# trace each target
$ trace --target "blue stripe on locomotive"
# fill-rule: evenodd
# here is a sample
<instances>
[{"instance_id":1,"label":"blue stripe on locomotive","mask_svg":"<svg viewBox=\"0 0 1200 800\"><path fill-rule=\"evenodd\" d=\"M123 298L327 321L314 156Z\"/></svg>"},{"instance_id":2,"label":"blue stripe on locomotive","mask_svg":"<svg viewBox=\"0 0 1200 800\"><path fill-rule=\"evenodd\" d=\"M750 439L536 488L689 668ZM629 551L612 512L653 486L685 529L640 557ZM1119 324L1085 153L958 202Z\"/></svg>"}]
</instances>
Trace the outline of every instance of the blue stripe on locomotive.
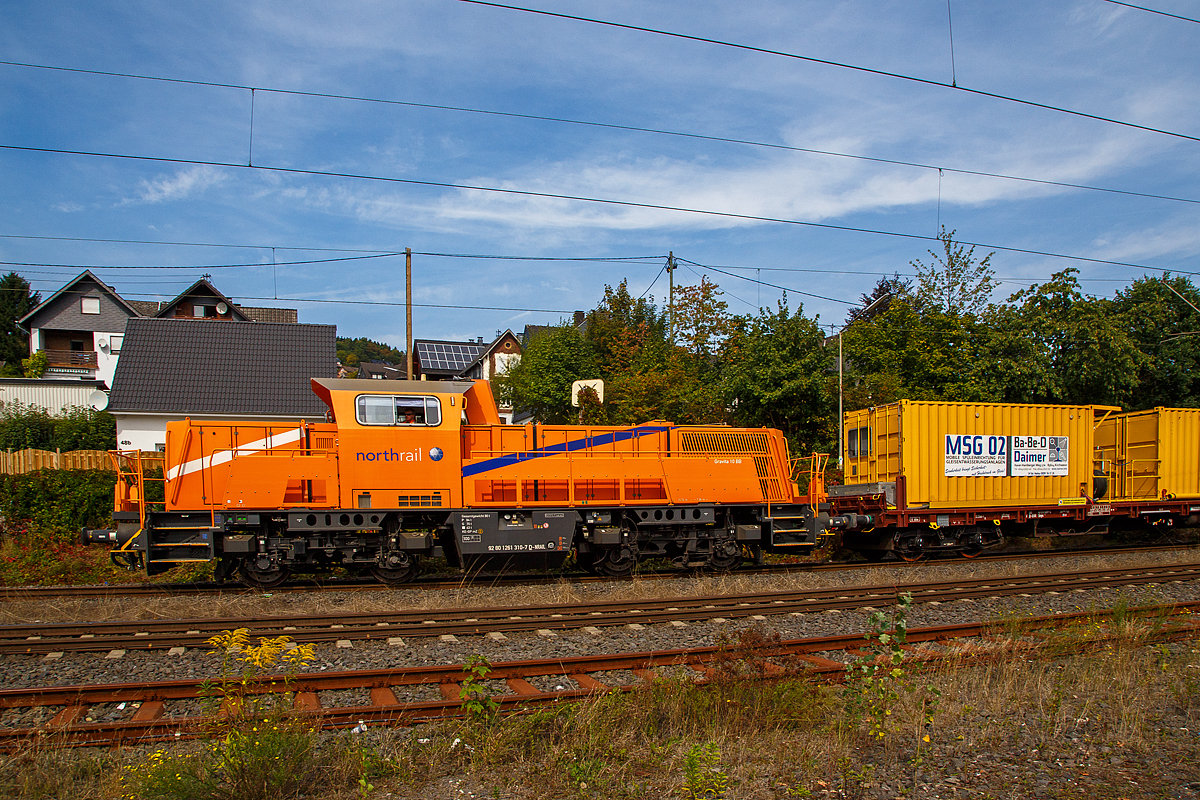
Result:
<instances>
[{"instance_id":1,"label":"blue stripe on locomotive","mask_svg":"<svg viewBox=\"0 0 1200 800\"><path fill-rule=\"evenodd\" d=\"M617 431L599 436L589 437L517 453L508 454L463 467L461 476L464 478L513 465L528 460L610 444L634 438L646 433L657 433L670 430L668 426L641 426L630 430Z\"/></svg>"}]
</instances>

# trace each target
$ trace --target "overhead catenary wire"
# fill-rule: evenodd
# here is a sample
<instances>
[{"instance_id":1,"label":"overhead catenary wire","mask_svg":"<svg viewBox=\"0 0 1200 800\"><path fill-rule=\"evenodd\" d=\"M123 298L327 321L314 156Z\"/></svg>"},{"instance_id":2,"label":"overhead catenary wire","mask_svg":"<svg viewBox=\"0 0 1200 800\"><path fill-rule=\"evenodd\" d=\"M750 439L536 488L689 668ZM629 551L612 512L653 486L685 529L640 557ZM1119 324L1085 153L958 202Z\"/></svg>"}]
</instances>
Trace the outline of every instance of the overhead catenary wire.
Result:
<instances>
[{"instance_id":1,"label":"overhead catenary wire","mask_svg":"<svg viewBox=\"0 0 1200 800\"><path fill-rule=\"evenodd\" d=\"M760 307L747 301L725 288L722 288L719 293L732 297L750 308L759 309ZM677 259L686 264L689 271L691 272L702 280L707 277L703 273L699 272L690 265L694 262L688 262L684 259Z\"/></svg>"},{"instance_id":2,"label":"overhead catenary wire","mask_svg":"<svg viewBox=\"0 0 1200 800\"><path fill-rule=\"evenodd\" d=\"M1200 19L1196 19L1170 13L1152 8L1119 1L1120 0L1103 0L1112 4L1180 20L1200 24Z\"/></svg>"},{"instance_id":3,"label":"overhead catenary wire","mask_svg":"<svg viewBox=\"0 0 1200 800\"><path fill-rule=\"evenodd\" d=\"M201 166L207 166L293 175L305 175L483 192L509 196L543 198L612 206L666 211L748 221L790 225L854 233L860 233L930 242L940 240L933 236L861 227L688 207L548 192L457 183L292 167L250 165L212 160L182 158L0 144L0 149L27 152ZM1142 269L1154 269L1148 265L973 241L957 240L962 245L1061 259Z\"/></svg>"},{"instance_id":4,"label":"overhead catenary wire","mask_svg":"<svg viewBox=\"0 0 1200 800\"><path fill-rule=\"evenodd\" d=\"M103 270L109 269L122 270L183 270L206 269L236 269L319 264L402 256L406 254L402 251L338 258L301 260L281 262L263 262L232 264L154 265L135 265L73 264L11 261L0 261L0 266L23 266L70 269ZM522 261L566 262L591 262L640 264L649 259L663 258L661 256L605 257L573 257L440 253L414 251L413 255L432 257ZM259 249L277 249L272 247L260 247Z\"/></svg>"},{"instance_id":5,"label":"overhead catenary wire","mask_svg":"<svg viewBox=\"0 0 1200 800\"><path fill-rule=\"evenodd\" d=\"M1084 184L989 172L985 170L948 167L944 164L933 164L813 148L800 148L800 146L690 132L586 120L580 120L541 114L526 114L432 103L424 103L354 95L341 95L325 92L268 88L181 78L170 78L130 73L44 65L20 61L0 61L0 65L132 79L203 86L220 89L266 92L273 94L381 104L475 114L603 128L608 130L644 133L771 149L875 163L975 176L1079 190L1182 203L1200 204L1200 198L1191 198Z\"/></svg>"},{"instance_id":6,"label":"overhead catenary wire","mask_svg":"<svg viewBox=\"0 0 1200 800\"><path fill-rule=\"evenodd\" d=\"M790 288L725 271L718 268L685 259L678 258L679 261L698 267L753 283L757 283L761 285L800 295L842 304L852 307L857 306L858 303Z\"/></svg>"},{"instance_id":7,"label":"overhead catenary wire","mask_svg":"<svg viewBox=\"0 0 1200 800\"><path fill-rule=\"evenodd\" d=\"M339 100L486 115L644 133L848 159L928 170L937 170L973 176L1176 202L1200 204L1200 199L1008 174L843 152L784 144L674 130L524 113L332 93L264 87L100 70L86 69L0 60L0 65L150 81L296 96Z\"/></svg>"},{"instance_id":8,"label":"overhead catenary wire","mask_svg":"<svg viewBox=\"0 0 1200 800\"><path fill-rule=\"evenodd\" d=\"M246 296L240 295L235 298L236 305L241 306L243 301L274 301L292 303L335 304L350 305L405 307L407 302L399 301L371 300L350 300L331 298ZM413 303L414 307L444 309L568 314L573 313L573 309L533 308L517 307L425 303ZM138 298L175 300L179 295L168 295L157 293L120 293L121 298ZM53 293L62 296L86 296L88 292L72 289ZM0 287L0 292L15 292L24 291L12 287Z\"/></svg>"},{"instance_id":9,"label":"overhead catenary wire","mask_svg":"<svg viewBox=\"0 0 1200 800\"><path fill-rule=\"evenodd\" d=\"M457 0L460 2L616 28L781 57L931 86L952 90L1116 125L1193 141L1200 142L1200 136L1162 129L1104 116L988 91L953 84L931 79L767 48L619 22L495 2L488 0Z\"/></svg>"}]
</instances>

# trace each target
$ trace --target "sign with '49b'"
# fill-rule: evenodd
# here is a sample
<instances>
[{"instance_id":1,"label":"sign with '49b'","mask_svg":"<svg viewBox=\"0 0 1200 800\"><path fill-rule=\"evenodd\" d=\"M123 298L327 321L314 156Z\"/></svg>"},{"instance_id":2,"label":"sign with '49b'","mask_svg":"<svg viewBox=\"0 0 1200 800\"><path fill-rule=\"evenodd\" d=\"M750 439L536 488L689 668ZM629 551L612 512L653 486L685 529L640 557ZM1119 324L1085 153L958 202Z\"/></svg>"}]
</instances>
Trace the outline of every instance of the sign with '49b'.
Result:
<instances>
[{"instance_id":1,"label":"sign with '49b'","mask_svg":"<svg viewBox=\"0 0 1200 800\"><path fill-rule=\"evenodd\" d=\"M944 476L1016 477L1027 476L1067 476L1069 469L1069 436L1007 436L965 434L945 436Z\"/></svg>"}]
</instances>

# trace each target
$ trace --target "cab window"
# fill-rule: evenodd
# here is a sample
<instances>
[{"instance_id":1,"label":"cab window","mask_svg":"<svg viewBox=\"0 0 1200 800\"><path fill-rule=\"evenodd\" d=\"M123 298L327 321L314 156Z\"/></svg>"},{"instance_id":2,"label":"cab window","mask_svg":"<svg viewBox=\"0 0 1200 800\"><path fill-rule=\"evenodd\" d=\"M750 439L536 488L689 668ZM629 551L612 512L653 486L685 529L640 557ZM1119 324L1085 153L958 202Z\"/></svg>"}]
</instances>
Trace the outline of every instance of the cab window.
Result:
<instances>
[{"instance_id":1,"label":"cab window","mask_svg":"<svg viewBox=\"0 0 1200 800\"><path fill-rule=\"evenodd\" d=\"M372 425L438 426L441 422L440 401L435 397L417 396L367 395L360 395L356 402L356 417L360 425Z\"/></svg>"},{"instance_id":2,"label":"cab window","mask_svg":"<svg viewBox=\"0 0 1200 800\"><path fill-rule=\"evenodd\" d=\"M359 423L363 425L395 425L395 412L393 398L389 396L364 395L357 398L356 416Z\"/></svg>"}]
</instances>

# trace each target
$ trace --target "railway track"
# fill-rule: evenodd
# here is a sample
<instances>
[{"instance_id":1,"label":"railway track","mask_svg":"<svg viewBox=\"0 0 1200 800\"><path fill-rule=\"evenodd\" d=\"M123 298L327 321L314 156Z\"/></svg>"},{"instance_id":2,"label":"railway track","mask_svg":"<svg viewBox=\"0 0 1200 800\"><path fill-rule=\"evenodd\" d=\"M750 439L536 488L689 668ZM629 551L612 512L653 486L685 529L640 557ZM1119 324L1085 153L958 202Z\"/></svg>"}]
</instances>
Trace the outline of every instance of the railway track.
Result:
<instances>
[{"instance_id":1,"label":"railway track","mask_svg":"<svg viewBox=\"0 0 1200 800\"><path fill-rule=\"evenodd\" d=\"M574 583L609 582L622 579L579 573L537 574L524 573L464 575L453 578L430 577L420 578L397 587L390 587L372 579L344 578L293 581L270 590L271 594L294 592L330 592L387 591L391 589L458 589L474 586L536 585L555 584L567 581ZM235 583L204 582L200 583L143 583L57 587L53 586L0 587L0 601L27 601L50 598L102 598L184 596L216 594L262 594L262 590ZM1135 553L1186 551L1200 549L1198 544L1176 545L982 554L972 559L975 563L1079 555L1105 556ZM809 564L781 564L742 568L733 573L740 575L838 571L898 567L904 561L884 562L828 562ZM637 575L638 580L670 580L690 576L693 572L668 570L660 572L642 572ZM955 557L949 562L960 563L961 559Z\"/></svg>"},{"instance_id":2,"label":"railway track","mask_svg":"<svg viewBox=\"0 0 1200 800\"><path fill-rule=\"evenodd\" d=\"M0 708L6 721L39 710L45 724L0 727L0 748L11 750L32 739L64 745L106 745L182 739L205 735L222 721L196 712L197 701L208 691L201 681L186 681L0 690ZM329 730L362 725L408 725L462 715L463 664L299 675L287 684L278 676L264 676L247 687L250 694L292 691L294 712ZM492 666L488 682L503 682L504 692L493 697L501 711L587 697L597 692L627 691L658 676L662 670L687 670L690 678L702 683L719 676L721 647L693 648L499 663ZM1049 635L1044 631L1083 621L1094 623L1097 615L1083 612L1025 620L1019 632L1001 637L994 622L909 629L906 646L912 659L926 661L967 656L974 660L1019 649L1035 653ZM763 678L795 673L827 680L839 680L852 656L861 654L863 637L858 634L783 641L746 653L757 662ZM1159 623L1147 642L1200 635L1200 622L1181 616L1164 617L1161 607L1126 611L1127 620L1142 615L1158 615ZM361 704L326 707L321 697L356 689L367 701ZM1093 633L1075 643L1081 647L1102 645L1112 637ZM1200 607L1200 603L1188 603L1174 610L1188 613ZM1052 652L1064 654L1061 644Z\"/></svg>"},{"instance_id":3,"label":"railway track","mask_svg":"<svg viewBox=\"0 0 1200 800\"><path fill-rule=\"evenodd\" d=\"M1118 586L1200 580L1200 563L1157 567L1121 568L1000 578L957 579L950 581L779 591L753 594L594 602L582 607L578 604L455 609L243 618L206 618L75 623L40 623L0 626L0 654L42 654L205 646L207 639L220 631L245 627L254 637L290 635L295 641L321 643L372 639L396 645L411 637L497 635L525 631L555 631L632 625L675 624L750 618L761 620L771 616L890 605L899 593L910 592L915 602L937 602L1106 588Z\"/></svg>"}]
</instances>

